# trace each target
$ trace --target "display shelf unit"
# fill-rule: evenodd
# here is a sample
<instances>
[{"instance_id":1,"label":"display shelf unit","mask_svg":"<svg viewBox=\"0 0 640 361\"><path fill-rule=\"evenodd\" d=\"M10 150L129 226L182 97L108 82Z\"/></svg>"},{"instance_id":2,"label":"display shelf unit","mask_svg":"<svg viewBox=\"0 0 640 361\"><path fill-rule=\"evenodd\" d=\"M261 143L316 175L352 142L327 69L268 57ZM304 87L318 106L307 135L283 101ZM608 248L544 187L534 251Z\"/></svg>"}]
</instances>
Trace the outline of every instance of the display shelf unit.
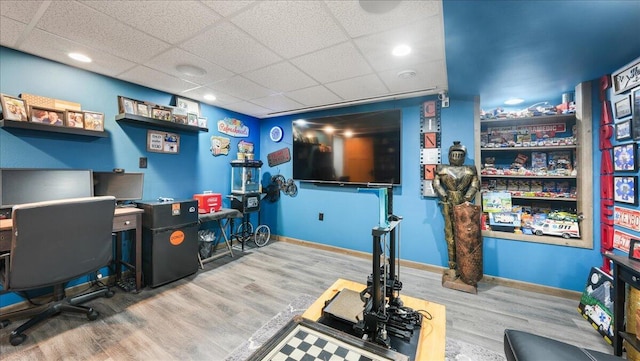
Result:
<instances>
[{"instance_id":1,"label":"display shelf unit","mask_svg":"<svg viewBox=\"0 0 640 361\"><path fill-rule=\"evenodd\" d=\"M480 119L479 112L475 114L474 130L476 135L475 142L475 157L476 167L481 170L487 157L494 157L504 162L505 159L514 159L520 154L528 156L528 164L531 164L531 153L536 152L547 152L562 151L571 153L575 169L570 175L555 174L543 175L495 174L479 174L481 183L490 179L506 182L517 180L529 181L536 180L545 181L568 182L575 190L576 197L547 197L516 195L511 198L514 205L532 205L532 202L550 203L553 207L574 209L580 217L580 238L565 238L558 236L541 236L491 230L483 230L482 235L486 237L593 249L593 194L589 186L592 182L592 143L591 86L589 82L579 84L575 89L576 114L530 117L520 118ZM552 142L523 146L523 144L503 146L494 142L493 146L480 146L492 143L481 139L481 132L487 132L487 128L513 128L535 126L549 126L555 124L566 124L565 136L573 129L576 142L566 141ZM482 196L479 192L476 204L481 204Z\"/></svg>"},{"instance_id":2,"label":"display shelf unit","mask_svg":"<svg viewBox=\"0 0 640 361\"><path fill-rule=\"evenodd\" d=\"M56 126L38 123L23 121L17 121L2 119L0 119L0 127L8 130L13 129L17 129L33 131L39 131L51 133L57 133L93 137L109 137L109 134L105 131L95 131L62 126Z\"/></svg>"},{"instance_id":3,"label":"display shelf unit","mask_svg":"<svg viewBox=\"0 0 640 361\"><path fill-rule=\"evenodd\" d=\"M138 115L127 113L121 113L116 115L115 119L117 122L121 122L137 126L148 127L161 128L161 129L196 133L199 132L208 132L208 128L203 128L190 125L175 123L168 121L156 119Z\"/></svg>"}]
</instances>

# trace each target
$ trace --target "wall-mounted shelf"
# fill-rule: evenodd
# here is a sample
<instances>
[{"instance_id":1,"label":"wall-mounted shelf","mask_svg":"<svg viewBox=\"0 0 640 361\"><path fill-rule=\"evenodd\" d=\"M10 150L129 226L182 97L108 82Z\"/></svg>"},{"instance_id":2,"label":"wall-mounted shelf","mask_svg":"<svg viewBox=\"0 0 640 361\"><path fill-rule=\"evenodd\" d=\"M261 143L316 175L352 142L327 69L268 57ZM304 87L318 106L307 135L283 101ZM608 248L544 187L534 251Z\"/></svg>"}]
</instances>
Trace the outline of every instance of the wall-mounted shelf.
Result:
<instances>
[{"instance_id":1,"label":"wall-mounted shelf","mask_svg":"<svg viewBox=\"0 0 640 361\"><path fill-rule=\"evenodd\" d=\"M0 121L0 128L11 129L18 129L40 131L52 133L58 133L94 137L109 137L109 133L105 131L95 131L69 127L48 125L46 124L37 123L22 121L17 121L2 119Z\"/></svg>"},{"instance_id":2,"label":"wall-mounted shelf","mask_svg":"<svg viewBox=\"0 0 640 361\"><path fill-rule=\"evenodd\" d=\"M532 175L528 176L522 175L507 175L499 174L501 175L495 174L481 174L481 178L503 178L526 179L540 179L544 178L553 179L576 179L578 176L554 175Z\"/></svg>"},{"instance_id":3,"label":"wall-mounted shelf","mask_svg":"<svg viewBox=\"0 0 640 361\"><path fill-rule=\"evenodd\" d=\"M194 126L176 123L168 121L151 118L133 114L126 113L123 113L116 115L115 120L118 122L122 122L133 125L145 127L151 127L160 128L168 130L175 130L187 132L208 132L208 128L202 128Z\"/></svg>"},{"instance_id":4,"label":"wall-mounted shelf","mask_svg":"<svg viewBox=\"0 0 640 361\"><path fill-rule=\"evenodd\" d=\"M539 146L517 147L519 146L513 147L482 147L481 150L482 152L503 151L508 151L512 152L517 150L530 151L544 151L555 150L572 149L576 149L578 145L552 145L548 146Z\"/></svg>"}]
</instances>

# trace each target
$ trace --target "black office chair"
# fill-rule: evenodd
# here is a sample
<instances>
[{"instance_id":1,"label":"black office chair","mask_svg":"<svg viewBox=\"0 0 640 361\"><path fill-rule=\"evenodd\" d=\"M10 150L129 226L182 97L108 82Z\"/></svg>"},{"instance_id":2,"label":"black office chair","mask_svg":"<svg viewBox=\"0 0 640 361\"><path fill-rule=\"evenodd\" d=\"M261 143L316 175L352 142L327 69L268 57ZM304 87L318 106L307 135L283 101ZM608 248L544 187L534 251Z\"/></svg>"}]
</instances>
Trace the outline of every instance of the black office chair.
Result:
<instances>
[{"instance_id":1,"label":"black office chair","mask_svg":"<svg viewBox=\"0 0 640 361\"><path fill-rule=\"evenodd\" d=\"M69 298L65 294L65 285L69 281L98 270L108 265L112 258L112 233L115 203L115 198L110 196L68 199L24 204L14 206L12 212L13 227L10 253L3 255L4 270L0 270L0 278L3 288L2 293L9 292L30 290L53 286L53 301L41 312L10 333L10 343L15 346L20 344L27 338L23 332L48 318L65 311L85 313L89 320L95 320L100 314L90 307L78 305L99 296L111 297L114 293L106 286L93 292ZM19 318L35 311L28 309L5 315L1 318Z\"/></svg>"}]
</instances>

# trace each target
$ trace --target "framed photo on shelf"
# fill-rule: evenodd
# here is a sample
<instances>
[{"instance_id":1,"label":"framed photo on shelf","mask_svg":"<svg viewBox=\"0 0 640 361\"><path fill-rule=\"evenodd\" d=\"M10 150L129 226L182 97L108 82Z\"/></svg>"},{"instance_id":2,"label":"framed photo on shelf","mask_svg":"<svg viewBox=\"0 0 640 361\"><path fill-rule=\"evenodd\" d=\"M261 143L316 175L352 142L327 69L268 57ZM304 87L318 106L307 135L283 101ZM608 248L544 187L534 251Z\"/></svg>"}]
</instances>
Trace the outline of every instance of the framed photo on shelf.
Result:
<instances>
[{"instance_id":1,"label":"framed photo on shelf","mask_svg":"<svg viewBox=\"0 0 640 361\"><path fill-rule=\"evenodd\" d=\"M119 112L122 113L133 114L137 114L136 109L137 111L136 103L138 103L134 100L124 97L120 96L118 97L119 101Z\"/></svg>"},{"instance_id":2,"label":"framed photo on shelf","mask_svg":"<svg viewBox=\"0 0 640 361\"><path fill-rule=\"evenodd\" d=\"M614 171L637 171L637 160L636 156L637 152L637 143L628 143L626 144L616 145L613 147L614 165Z\"/></svg>"},{"instance_id":3,"label":"framed photo on shelf","mask_svg":"<svg viewBox=\"0 0 640 361\"><path fill-rule=\"evenodd\" d=\"M3 94L0 94L0 105L2 108L2 115L3 119L17 121L29 121L28 109L27 105L26 100L19 98Z\"/></svg>"},{"instance_id":4,"label":"framed photo on shelf","mask_svg":"<svg viewBox=\"0 0 640 361\"><path fill-rule=\"evenodd\" d=\"M147 117L151 117L151 115L150 106L147 104L138 102L136 105L137 105L136 109L137 111L137 115Z\"/></svg>"},{"instance_id":5,"label":"framed photo on shelf","mask_svg":"<svg viewBox=\"0 0 640 361\"><path fill-rule=\"evenodd\" d=\"M619 140L624 140L629 139L632 137L631 128L631 119L627 119L629 120L622 121L615 124L615 128L616 140L621 141Z\"/></svg>"},{"instance_id":6,"label":"framed photo on shelf","mask_svg":"<svg viewBox=\"0 0 640 361\"><path fill-rule=\"evenodd\" d=\"M36 123L40 123L55 126L65 126L65 112L57 109L41 107L37 106L30 106L31 122Z\"/></svg>"},{"instance_id":7,"label":"framed photo on shelf","mask_svg":"<svg viewBox=\"0 0 640 361\"><path fill-rule=\"evenodd\" d=\"M86 130L100 131L104 131L104 113L94 112L88 111L84 111L84 125Z\"/></svg>"},{"instance_id":8,"label":"framed photo on shelf","mask_svg":"<svg viewBox=\"0 0 640 361\"><path fill-rule=\"evenodd\" d=\"M630 97L629 95L625 95L622 99L616 102L615 103L615 118L620 119L628 116L632 113Z\"/></svg>"},{"instance_id":9,"label":"framed photo on shelf","mask_svg":"<svg viewBox=\"0 0 640 361\"><path fill-rule=\"evenodd\" d=\"M172 112L171 110L164 107L158 106L152 108L152 118L167 121L172 121Z\"/></svg>"},{"instance_id":10,"label":"framed photo on shelf","mask_svg":"<svg viewBox=\"0 0 640 361\"><path fill-rule=\"evenodd\" d=\"M638 261L640 261L640 239L630 239L629 252L629 258Z\"/></svg>"},{"instance_id":11,"label":"framed photo on shelf","mask_svg":"<svg viewBox=\"0 0 640 361\"><path fill-rule=\"evenodd\" d=\"M81 112L71 111L67 110L65 113L65 124L67 127L78 128L84 128L84 114Z\"/></svg>"},{"instance_id":12,"label":"framed photo on shelf","mask_svg":"<svg viewBox=\"0 0 640 361\"><path fill-rule=\"evenodd\" d=\"M636 87L632 92L631 96L632 116L632 134L634 140L640 140L640 87Z\"/></svg>"},{"instance_id":13,"label":"framed photo on shelf","mask_svg":"<svg viewBox=\"0 0 640 361\"><path fill-rule=\"evenodd\" d=\"M186 109L188 114L189 113L194 113L198 115L199 117L200 113L200 103L196 101L189 99L176 96L176 107L179 108Z\"/></svg>"},{"instance_id":14,"label":"framed photo on shelf","mask_svg":"<svg viewBox=\"0 0 640 361\"><path fill-rule=\"evenodd\" d=\"M198 127L203 128L208 128L208 122L207 117L198 117Z\"/></svg>"},{"instance_id":15,"label":"framed photo on shelf","mask_svg":"<svg viewBox=\"0 0 640 361\"><path fill-rule=\"evenodd\" d=\"M614 176L614 201L616 202L628 204L633 205L638 205L638 176Z\"/></svg>"},{"instance_id":16,"label":"framed photo on shelf","mask_svg":"<svg viewBox=\"0 0 640 361\"><path fill-rule=\"evenodd\" d=\"M198 114L194 113L188 113L187 117L188 121L187 120L188 125L193 126L198 126Z\"/></svg>"}]
</instances>

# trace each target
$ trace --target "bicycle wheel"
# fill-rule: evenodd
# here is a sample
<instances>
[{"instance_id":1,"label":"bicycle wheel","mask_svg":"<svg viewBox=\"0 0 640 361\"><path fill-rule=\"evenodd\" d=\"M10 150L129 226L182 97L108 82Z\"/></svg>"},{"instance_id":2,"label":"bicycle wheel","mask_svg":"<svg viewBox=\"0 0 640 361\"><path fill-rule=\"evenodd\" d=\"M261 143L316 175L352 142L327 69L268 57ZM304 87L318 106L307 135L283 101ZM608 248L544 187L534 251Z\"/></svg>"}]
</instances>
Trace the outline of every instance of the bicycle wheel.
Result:
<instances>
[{"instance_id":1,"label":"bicycle wheel","mask_svg":"<svg viewBox=\"0 0 640 361\"><path fill-rule=\"evenodd\" d=\"M261 247L265 245L269 242L271 233L270 228L266 225L261 225L259 226L258 226L255 232L255 236L254 240L256 245L259 247Z\"/></svg>"},{"instance_id":2,"label":"bicycle wheel","mask_svg":"<svg viewBox=\"0 0 640 361\"><path fill-rule=\"evenodd\" d=\"M254 229L252 223L248 222L247 223L243 222L238 225L238 226L236 230L236 234L243 238L248 238L252 233L253 235ZM246 228L245 230L245 226L246 224Z\"/></svg>"}]
</instances>

